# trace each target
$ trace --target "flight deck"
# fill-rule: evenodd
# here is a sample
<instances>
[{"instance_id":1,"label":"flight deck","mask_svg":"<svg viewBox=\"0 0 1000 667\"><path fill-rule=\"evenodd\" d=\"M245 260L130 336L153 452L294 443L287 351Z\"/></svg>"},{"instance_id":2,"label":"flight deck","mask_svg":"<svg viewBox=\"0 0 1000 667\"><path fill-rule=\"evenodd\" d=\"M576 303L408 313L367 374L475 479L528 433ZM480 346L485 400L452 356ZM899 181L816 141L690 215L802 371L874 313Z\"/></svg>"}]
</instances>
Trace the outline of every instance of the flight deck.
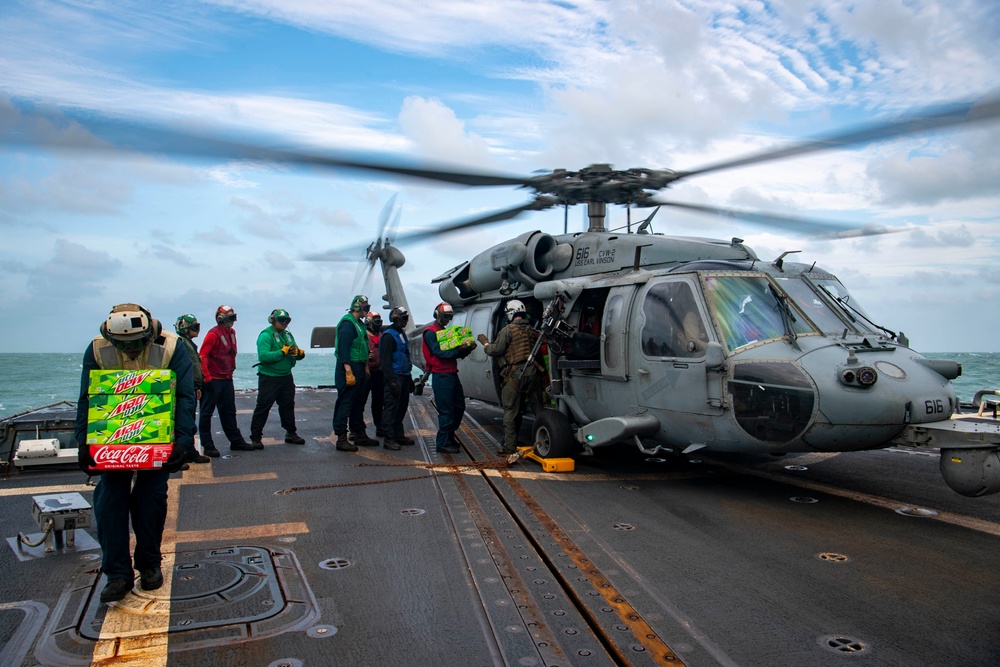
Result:
<instances>
[{"instance_id":1,"label":"flight deck","mask_svg":"<svg viewBox=\"0 0 1000 667\"><path fill-rule=\"evenodd\" d=\"M265 431L264 451L230 453L171 477L162 590L135 590L119 603L101 604L95 528L78 528L73 549L64 542L51 553L11 541L19 533L38 536L30 499L39 494L78 493L89 502L93 490L81 472L42 467L0 478L5 505L0 618L0 664L7 665L395 665L1000 665L1000 573L995 566L1000 539L1000 499L959 497L940 480L937 452L903 447L867 452L790 455L781 459L649 457L626 445L576 459L573 472L546 472L536 460L509 463L495 453L502 435L501 409L472 400L459 437L463 451L455 455L434 453L435 411L428 397L413 397L408 427L417 444L395 452L368 446L353 454L333 450L329 424L336 393L306 388L297 393L296 416L306 446L284 445L276 422ZM237 395L241 423L249 418L255 395Z\"/></svg>"}]
</instances>

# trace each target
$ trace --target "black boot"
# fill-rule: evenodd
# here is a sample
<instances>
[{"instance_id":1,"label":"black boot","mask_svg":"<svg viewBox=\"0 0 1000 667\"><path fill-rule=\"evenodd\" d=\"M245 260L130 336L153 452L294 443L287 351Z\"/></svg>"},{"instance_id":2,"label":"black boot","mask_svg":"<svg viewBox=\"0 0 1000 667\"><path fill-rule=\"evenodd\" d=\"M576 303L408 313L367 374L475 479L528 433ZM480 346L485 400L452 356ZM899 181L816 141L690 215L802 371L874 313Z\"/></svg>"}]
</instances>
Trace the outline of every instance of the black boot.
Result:
<instances>
[{"instance_id":1,"label":"black boot","mask_svg":"<svg viewBox=\"0 0 1000 667\"><path fill-rule=\"evenodd\" d=\"M345 432L337 436L336 445L336 449L340 451L346 451L353 452L358 451L358 447L349 441Z\"/></svg>"},{"instance_id":2,"label":"black boot","mask_svg":"<svg viewBox=\"0 0 1000 667\"><path fill-rule=\"evenodd\" d=\"M383 442L383 447L389 450L400 450L401 448L400 444L396 442L393 439L386 437Z\"/></svg>"},{"instance_id":3,"label":"black boot","mask_svg":"<svg viewBox=\"0 0 1000 667\"><path fill-rule=\"evenodd\" d=\"M354 444L360 446L378 446L379 442L376 440L368 437L366 432L360 431L353 433L354 439Z\"/></svg>"}]
</instances>

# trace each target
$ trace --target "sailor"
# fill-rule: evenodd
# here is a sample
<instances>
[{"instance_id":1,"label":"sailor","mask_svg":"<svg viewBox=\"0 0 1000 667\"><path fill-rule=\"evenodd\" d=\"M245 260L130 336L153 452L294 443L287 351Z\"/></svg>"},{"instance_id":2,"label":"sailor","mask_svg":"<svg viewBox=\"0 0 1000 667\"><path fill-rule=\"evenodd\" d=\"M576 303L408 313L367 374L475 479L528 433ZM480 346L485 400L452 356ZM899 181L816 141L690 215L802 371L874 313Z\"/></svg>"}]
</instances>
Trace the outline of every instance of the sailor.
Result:
<instances>
[{"instance_id":1,"label":"sailor","mask_svg":"<svg viewBox=\"0 0 1000 667\"><path fill-rule=\"evenodd\" d=\"M337 327L335 383L337 394L333 419L333 433L336 439L336 449L342 451L357 451L357 446L378 446L378 441L367 437L363 415L367 390L369 348L364 319L370 309L367 296L357 294L352 300L348 313L343 316ZM348 438L348 427L355 439L352 443Z\"/></svg>"},{"instance_id":2,"label":"sailor","mask_svg":"<svg viewBox=\"0 0 1000 667\"><path fill-rule=\"evenodd\" d=\"M475 340L470 340L455 348L442 351L436 333L447 328L453 316L453 308L448 302L441 302L433 311L434 321L425 328L422 338L422 349L425 362L430 372L435 404L438 411L438 432L436 438L436 452L441 453L458 453L460 449L455 433L461 424L465 409L464 391L458 375L457 360L468 356L476 347Z\"/></svg>"},{"instance_id":3,"label":"sailor","mask_svg":"<svg viewBox=\"0 0 1000 667\"><path fill-rule=\"evenodd\" d=\"M122 600L133 589L135 569L139 571L141 589L154 591L163 584L161 544L167 511L168 476L183 464L184 453L193 447L194 427L193 415L195 398L190 355L176 348L178 336L164 330L146 309L136 304L122 304L114 307L83 356L81 383L74 433L78 447L78 459L81 469L91 475L102 475L93 492L94 511L102 554L101 570L108 580L100 595L101 603ZM91 370L138 370L166 368L174 372L176 383L174 401L174 448L167 462L159 469L137 471L98 471L87 442L90 375ZM135 536L134 561L130 549L130 520Z\"/></svg>"},{"instance_id":4,"label":"sailor","mask_svg":"<svg viewBox=\"0 0 1000 667\"><path fill-rule=\"evenodd\" d=\"M251 444L254 449L263 449L262 436L272 405L277 402L281 426L285 429L284 443L302 445L306 442L297 432L294 413L295 395L295 386L292 370L298 360L304 358L305 352L297 346L294 336L288 329L291 318L287 310L275 308L267 318L269 326L260 333L256 343L258 358L258 395L250 426Z\"/></svg>"},{"instance_id":5,"label":"sailor","mask_svg":"<svg viewBox=\"0 0 1000 667\"><path fill-rule=\"evenodd\" d=\"M380 314L369 312L365 320L369 347L368 368L369 375L367 393L365 399L366 403L370 400L372 419L376 429L375 434L376 438L385 437L385 433L383 429L384 377L381 369L379 353L379 340L382 330L382 319Z\"/></svg>"},{"instance_id":6,"label":"sailor","mask_svg":"<svg viewBox=\"0 0 1000 667\"><path fill-rule=\"evenodd\" d=\"M412 366L408 341L405 329L409 319L409 314L407 308L399 306L392 309L389 316L391 325L381 335L379 342L379 353L382 375L384 379L384 404L381 428L385 435L383 445L386 449L399 450L401 446L413 445L414 441L404 434L403 421L408 408L409 397L413 390Z\"/></svg>"},{"instance_id":7,"label":"sailor","mask_svg":"<svg viewBox=\"0 0 1000 667\"><path fill-rule=\"evenodd\" d=\"M229 442L231 451L250 451L256 448L244 440L236 420L235 390L232 377L236 366L237 350L236 332L232 329L238 317L232 307L221 305L214 314L217 324L206 335L200 351L204 376L203 392L200 407L199 433L204 452L207 456L216 457L221 456L214 444L211 423L213 413L218 409L220 423Z\"/></svg>"},{"instance_id":8,"label":"sailor","mask_svg":"<svg viewBox=\"0 0 1000 667\"><path fill-rule=\"evenodd\" d=\"M192 364L192 374L196 400L192 407L192 418L193 424L196 416L197 404L201 397L204 377L197 345L194 340L200 334L200 324L194 314L183 314L176 319L174 327L180 341L189 354ZM210 458L199 453L195 447L193 439L190 449L185 452L185 465L181 468L187 470L187 463L210 463Z\"/></svg>"},{"instance_id":9,"label":"sailor","mask_svg":"<svg viewBox=\"0 0 1000 667\"><path fill-rule=\"evenodd\" d=\"M527 318L525 305L520 300L512 299L505 305L505 313L510 323L501 330L492 344L483 333L478 336L487 355L494 357L503 357L501 401L504 409L504 445L497 453L504 456L517 452L517 437L521 427L525 401L529 404L535 417L541 414L540 386L544 370L536 359L527 364L528 358L539 335L530 325Z\"/></svg>"}]
</instances>

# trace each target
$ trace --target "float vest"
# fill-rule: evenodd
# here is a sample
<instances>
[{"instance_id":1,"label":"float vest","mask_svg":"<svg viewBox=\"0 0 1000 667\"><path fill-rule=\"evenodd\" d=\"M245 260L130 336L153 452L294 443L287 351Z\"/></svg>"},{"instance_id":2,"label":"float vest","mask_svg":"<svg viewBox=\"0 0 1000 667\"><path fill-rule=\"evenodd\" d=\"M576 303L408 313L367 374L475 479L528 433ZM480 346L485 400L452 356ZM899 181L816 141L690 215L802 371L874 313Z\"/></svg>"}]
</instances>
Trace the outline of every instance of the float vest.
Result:
<instances>
[{"instance_id":1,"label":"float vest","mask_svg":"<svg viewBox=\"0 0 1000 667\"><path fill-rule=\"evenodd\" d=\"M437 332L444 329L436 321L427 326L421 338L423 355L427 369L433 374L453 374L458 373L458 368L457 359L454 358L446 359L438 357L432 354L426 340L426 332L432 332L435 337Z\"/></svg>"},{"instance_id":2,"label":"float vest","mask_svg":"<svg viewBox=\"0 0 1000 667\"><path fill-rule=\"evenodd\" d=\"M367 331L366 327L362 324L351 314L347 312L338 323L338 328L345 320L349 320L354 326L356 330L356 336L351 345L349 354L350 362L367 364L369 356L369 347Z\"/></svg>"},{"instance_id":3,"label":"float vest","mask_svg":"<svg viewBox=\"0 0 1000 667\"><path fill-rule=\"evenodd\" d=\"M168 368L178 342L178 338L176 334L164 331L160 335L147 345L135 360L130 359L116 348L102 336L95 337L93 341L93 354L95 361L100 368L106 370L139 370L153 368Z\"/></svg>"},{"instance_id":4,"label":"float vest","mask_svg":"<svg viewBox=\"0 0 1000 667\"><path fill-rule=\"evenodd\" d=\"M505 352L505 359L508 366L513 366L521 363L527 360L537 338L537 333L533 331L527 321L522 319L507 325L511 335L510 341Z\"/></svg>"},{"instance_id":5,"label":"float vest","mask_svg":"<svg viewBox=\"0 0 1000 667\"><path fill-rule=\"evenodd\" d=\"M226 379L232 379L233 373L236 367L237 347L236 334L234 330L218 325L209 330L202 345L201 354L204 363L203 368L207 375L207 379L215 380ZM209 350L205 350L210 336L218 339Z\"/></svg>"},{"instance_id":6,"label":"float vest","mask_svg":"<svg viewBox=\"0 0 1000 667\"><path fill-rule=\"evenodd\" d=\"M398 330L394 327L390 327L382 335L389 335L395 340L396 346L392 359L392 363L393 373L397 375L411 375L412 367L407 337L404 332Z\"/></svg>"}]
</instances>

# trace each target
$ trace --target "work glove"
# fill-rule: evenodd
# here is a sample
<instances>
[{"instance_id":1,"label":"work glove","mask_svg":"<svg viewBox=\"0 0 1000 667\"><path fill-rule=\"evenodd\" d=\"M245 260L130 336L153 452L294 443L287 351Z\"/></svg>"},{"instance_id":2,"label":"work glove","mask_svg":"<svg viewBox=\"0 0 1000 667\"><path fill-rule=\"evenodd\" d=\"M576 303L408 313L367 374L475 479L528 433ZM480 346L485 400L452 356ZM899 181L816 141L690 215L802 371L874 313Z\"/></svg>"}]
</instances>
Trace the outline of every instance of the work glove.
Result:
<instances>
[{"instance_id":1,"label":"work glove","mask_svg":"<svg viewBox=\"0 0 1000 667\"><path fill-rule=\"evenodd\" d=\"M351 368L349 367L345 369L346 383L348 387L352 387L356 385L356 379Z\"/></svg>"},{"instance_id":2,"label":"work glove","mask_svg":"<svg viewBox=\"0 0 1000 667\"><path fill-rule=\"evenodd\" d=\"M399 396L401 391L401 386L399 381L395 377L389 381L389 387L390 391L393 396Z\"/></svg>"},{"instance_id":3,"label":"work glove","mask_svg":"<svg viewBox=\"0 0 1000 667\"><path fill-rule=\"evenodd\" d=\"M296 348L295 351L295 355L296 359L300 360L304 358L305 354L304 350L300 348Z\"/></svg>"},{"instance_id":4,"label":"work glove","mask_svg":"<svg viewBox=\"0 0 1000 667\"><path fill-rule=\"evenodd\" d=\"M96 463L90 453L90 447L85 443L78 445L78 464L81 470L85 473L92 476L101 474L101 470L94 470L96 467Z\"/></svg>"},{"instance_id":5,"label":"work glove","mask_svg":"<svg viewBox=\"0 0 1000 667\"><path fill-rule=\"evenodd\" d=\"M484 346L485 346L489 345L489 341L485 334L479 334L477 338L480 343Z\"/></svg>"},{"instance_id":6,"label":"work glove","mask_svg":"<svg viewBox=\"0 0 1000 667\"><path fill-rule=\"evenodd\" d=\"M282 353L287 356L295 353L291 350L294 350L293 346L285 345L281 348Z\"/></svg>"},{"instance_id":7,"label":"work glove","mask_svg":"<svg viewBox=\"0 0 1000 667\"><path fill-rule=\"evenodd\" d=\"M170 473L178 472L185 462L185 454L183 449L175 443L170 454L167 461L163 464L162 469Z\"/></svg>"}]
</instances>

